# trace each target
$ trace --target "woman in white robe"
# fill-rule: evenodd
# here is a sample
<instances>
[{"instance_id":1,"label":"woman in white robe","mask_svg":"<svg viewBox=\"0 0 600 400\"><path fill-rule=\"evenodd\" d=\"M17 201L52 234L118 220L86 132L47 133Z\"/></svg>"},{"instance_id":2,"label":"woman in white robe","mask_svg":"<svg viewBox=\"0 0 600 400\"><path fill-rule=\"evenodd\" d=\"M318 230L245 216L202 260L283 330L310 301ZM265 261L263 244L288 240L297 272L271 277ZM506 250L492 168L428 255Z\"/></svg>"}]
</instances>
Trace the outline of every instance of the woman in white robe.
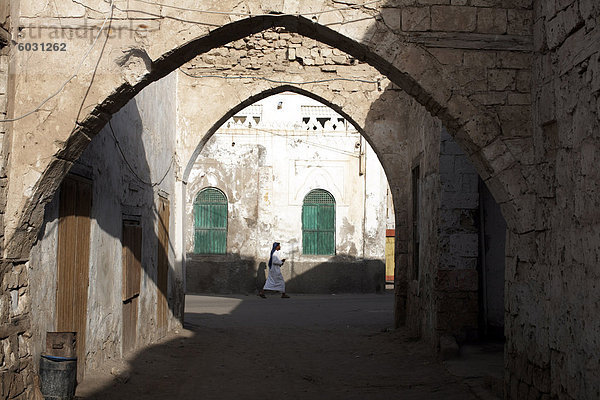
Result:
<instances>
[{"instance_id":1,"label":"woman in white robe","mask_svg":"<svg viewBox=\"0 0 600 400\"><path fill-rule=\"evenodd\" d=\"M281 272L281 267L285 261L285 259L280 259L279 249L281 249L280 243L276 242L273 245L268 265L269 267L268 277L264 286L260 291L258 295L263 298L267 298L264 293L265 290L278 291L282 293L281 298L290 298L285 292L285 282Z\"/></svg>"}]
</instances>

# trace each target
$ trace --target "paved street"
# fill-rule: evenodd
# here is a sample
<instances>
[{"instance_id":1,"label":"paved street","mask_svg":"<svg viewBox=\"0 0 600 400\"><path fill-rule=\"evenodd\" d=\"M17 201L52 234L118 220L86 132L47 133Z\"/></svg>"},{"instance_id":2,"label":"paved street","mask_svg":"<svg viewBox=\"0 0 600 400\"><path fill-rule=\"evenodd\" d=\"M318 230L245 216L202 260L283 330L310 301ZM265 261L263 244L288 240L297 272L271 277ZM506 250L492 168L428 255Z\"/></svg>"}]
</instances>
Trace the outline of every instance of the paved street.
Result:
<instances>
[{"instance_id":1,"label":"paved street","mask_svg":"<svg viewBox=\"0 0 600 400\"><path fill-rule=\"evenodd\" d=\"M142 350L131 356L126 365L113 367L113 374L103 370L89 375L78 389L78 397L88 399L266 399L274 398L297 399L453 399L460 400L477 399L463 379L449 374L441 363L434 359L429 350L418 342L408 340L403 330L391 330L393 298L392 294L372 295L294 295L289 300L273 295L264 300L256 296L186 296L186 329L159 344Z\"/></svg>"}]
</instances>

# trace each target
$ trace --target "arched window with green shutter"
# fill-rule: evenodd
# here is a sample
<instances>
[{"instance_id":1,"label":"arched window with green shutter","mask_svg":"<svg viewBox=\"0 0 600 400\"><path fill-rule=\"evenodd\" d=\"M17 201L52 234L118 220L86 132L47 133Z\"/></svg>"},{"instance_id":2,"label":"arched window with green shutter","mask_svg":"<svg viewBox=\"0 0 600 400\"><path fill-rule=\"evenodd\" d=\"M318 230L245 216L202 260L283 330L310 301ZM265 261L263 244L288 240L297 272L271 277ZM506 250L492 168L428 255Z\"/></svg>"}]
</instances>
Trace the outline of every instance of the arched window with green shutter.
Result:
<instances>
[{"instance_id":1,"label":"arched window with green shutter","mask_svg":"<svg viewBox=\"0 0 600 400\"><path fill-rule=\"evenodd\" d=\"M321 189L316 189L309 192L304 199L302 210L302 245L304 254L323 255L331 255L335 254L335 199L328 191Z\"/></svg>"},{"instance_id":2,"label":"arched window with green shutter","mask_svg":"<svg viewBox=\"0 0 600 400\"><path fill-rule=\"evenodd\" d=\"M199 192L195 199L193 208L195 233L194 252L198 254L226 254L228 207L227 198L224 193L215 188L205 188Z\"/></svg>"}]
</instances>

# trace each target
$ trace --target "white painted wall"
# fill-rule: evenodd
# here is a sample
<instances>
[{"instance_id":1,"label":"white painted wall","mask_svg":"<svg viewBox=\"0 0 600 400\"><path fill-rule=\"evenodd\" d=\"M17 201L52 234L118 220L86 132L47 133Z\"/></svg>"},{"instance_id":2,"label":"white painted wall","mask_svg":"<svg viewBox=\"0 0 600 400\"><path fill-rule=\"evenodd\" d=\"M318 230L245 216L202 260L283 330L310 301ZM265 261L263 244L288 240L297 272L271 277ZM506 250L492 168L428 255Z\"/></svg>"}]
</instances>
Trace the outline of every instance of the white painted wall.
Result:
<instances>
[{"instance_id":1,"label":"white painted wall","mask_svg":"<svg viewBox=\"0 0 600 400\"><path fill-rule=\"evenodd\" d=\"M387 179L376 155L357 131L338 114L314 100L297 94L283 93L263 99L239 113L223 125L206 144L195 163L187 182L186 221L186 251L192 254L194 247L193 201L198 192L206 187L217 187L227 195L229 206L229 223L227 252L261 261L267 257L273 241L281 242L283 251L290 261L319 263L332 257L302 255L302 230L301 217L303 198L313 189L325 189L334 196L336 203L336 255L359 259L365 258L383 260L385 256L385 236L387 209ZM328 115L332 118L323 127L315 118ZM363 175L358 173L361 161L366 165ZM301 117L313 113L307 124Z\"/></svg>"}]
</instances>

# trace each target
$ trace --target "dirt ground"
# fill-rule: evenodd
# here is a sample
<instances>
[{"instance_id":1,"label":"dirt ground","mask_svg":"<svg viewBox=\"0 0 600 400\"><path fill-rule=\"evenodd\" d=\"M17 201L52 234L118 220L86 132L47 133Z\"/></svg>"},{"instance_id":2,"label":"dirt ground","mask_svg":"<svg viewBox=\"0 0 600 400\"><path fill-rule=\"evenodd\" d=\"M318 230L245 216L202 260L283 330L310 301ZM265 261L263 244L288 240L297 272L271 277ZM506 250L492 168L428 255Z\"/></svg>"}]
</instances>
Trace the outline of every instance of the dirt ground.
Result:
<instances>
[{"instance_id":1,"label":"dirt ground","mask_svg":"<svg viewBox=\"0 0 600 400\"><path fill-rule=\"evenodd\" d=\"M186 296L185 329L171 334L161 342L132 354L123 362L108 362L101 370L89 372L77 391L78 399L275 399L424 399L465 400L478 398L466 378L453 375L433 356L430 349L421 343L409 340L404 330L392 330L393 295L389 294L373 295L297 295L285 300L271 294L266 300L255 296Z\"/></svg>"}]
</instances>

